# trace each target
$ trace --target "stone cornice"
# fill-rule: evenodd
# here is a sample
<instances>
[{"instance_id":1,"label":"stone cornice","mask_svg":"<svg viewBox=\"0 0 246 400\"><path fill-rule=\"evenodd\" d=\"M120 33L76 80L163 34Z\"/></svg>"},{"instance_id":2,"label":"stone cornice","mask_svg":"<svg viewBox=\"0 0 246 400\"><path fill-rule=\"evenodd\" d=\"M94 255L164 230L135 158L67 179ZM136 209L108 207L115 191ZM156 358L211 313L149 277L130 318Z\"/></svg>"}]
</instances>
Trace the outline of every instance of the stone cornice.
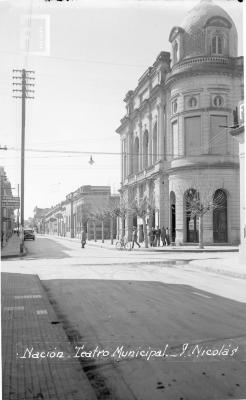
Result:
<instances>
[{"instance_id":1,"label":"stone cornice","mask_svg":"<svg viewBox=\"0 0 246 400\"><path fill-rule=\"evenodd\" d=\"M231 113L232 109L230 108L221 107L217 107L209 106L210 107L197 108L187 109L170 116L170 121L177 119L177 117L188 114L200 115L198 114L205 112L224 113Z\"/></svg>"},{"instance_id":2,"label":"stone cornice","mask_svg":"<svg viewBox=\"0 0 246 400\"><path fill-rule=\"evenodd\" d=\"M195 57L176 64L172 71L168 75L164 86L168 86L176 81L185 77L208 74L218 74L243 77L243 63L241 57L235 58L209 57Z\"/></svg>"},{"instance_id":3,"label":"stone cornice","mask_svg":"<svg viewBox=\"0 0 246 400\"><path fill-rule=\"evenodd\" d=\"M239 169L239 163L233 162L215 162L213 163L208 165L207 163L198 163L190 165L184 165L171 168L170 168L164 172L168 173L170 175L174 174L179 171L185 171L207 169L207 170L216 169Z\"/></svg>"}]
</instances>

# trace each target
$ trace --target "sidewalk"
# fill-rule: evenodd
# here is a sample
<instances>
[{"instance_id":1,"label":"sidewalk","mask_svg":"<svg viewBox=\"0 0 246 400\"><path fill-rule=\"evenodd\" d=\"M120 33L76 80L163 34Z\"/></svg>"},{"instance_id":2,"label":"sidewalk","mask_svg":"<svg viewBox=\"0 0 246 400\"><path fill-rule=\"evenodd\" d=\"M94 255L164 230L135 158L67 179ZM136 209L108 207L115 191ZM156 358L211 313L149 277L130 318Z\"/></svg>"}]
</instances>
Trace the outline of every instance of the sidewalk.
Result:
<instances>
[{"instance_id":1,"label":"sidewalk","mask_svg":"<svg viewBox=\"0 0 246 400\"><path fill-rule=\"evenodd\" d=\"M95 395L87 378L77 358L73 358L74 351L57 317L37 276L24 274L10 273L2 273L2 342L3 400L27 400L31 399L60 400L96 400ZM57 357L59 351L64 357Z\"/></svg>"},{"instance_id":2,"label":"sidewalk","mask_svg":"<svg viewBox=\"0 0 246 400\"><path fill-rule=\"evenodd\" d=\"M104 243L91 241L87 241L88 247L92 247L103 248L113 250L119 254L119 259L124 257L125 254L133 256L129 260L130 263L143 264L158 264L167 263L173 264L177 267L195 271L199 270L235 278L246 279L246 260L244 263L239 259L238 247L234 246L206 246L204 252L194 246L181 246L176 248L171 246L156 248L134 248L134 251L127 252L115 249L116 240L112 246L108 239ZM75 242L81 241L77 238L63 237L44 235L48 238L53 238ZM146 253L146 257L144 261L138 257ZM153 258L149 259L152 253ZM159 256L157 260L157 255Z\"/></svg>"},{"instance_id":3,"label":"sidewalk","mask_svg":"<svg viewBox=\"0 0 246 400\"><path fill-rule=\"evenodd\" d=\"M15 234L13 234L9 239L6 244L1 250L1 258L15 257L22 256L26 254L26 251L24 247L24 253L21 254L20 251L20 244L21 242L19 236Z\"/></svg>"},{"instance_id":4,"label":"sidewalk","mask_svg":"<svg viewBox=\"0 0 246 400\"><path fill-rule=\"evenodd\" d=\"M214 259L193 260L189 262L189 266L194 270L200 270L214 273L236 278L242 279L246 279L246 259L243 263L240 259L238 254L231 254L228 258Z\"/></svg>"},{"instance_id":5,"label":"sidewalk","mask_svg":"<svg viewBox=\"0 0 246 400\"><path fill-rule=\"evenodd\" d=\"M246 259L243 264L239 257L238 251L238 247L234 246L207 246L203 249L193 246L181 246L177 247L173 246L157 247L147 248L141 247L140 249L136 247L134 251L156 252L170 256L170 253L175 253L174 256L178 261L181 255L184 259L184 253L186 255L190 254L190 258L195 258L198 254L202 259L188 260L186 265L185 260L183 260L188 269L205 271L235 278L246 279ZM104 242L106 243L94 242L89 241L88 245L112 249L113 247L108 240ZM207 258L209 252L210 256L212 252L217 258Z\"/></svg>"},{"instance_id":6,"label":"sidewalk","mask_svg":"<svg viewBox=\"0 0 246 400\"><path fill-rule=\"evenodd\" d=\"M222 252L238 252L238 246L206 246L202 249L199 248L198 245L192 245L174 246L168 245L170 246L151 247L145 248L143 243L141 243L141 248L139 248L135 245L134 249L135 251L158 252L162 253L163 252L191 253L206 253L213 252L211 253ZM109 249L114 251L116 240L114 240L114 244L112 246L110 240L105 240L103 244L100 239L96 242L92 240L86 242L91 246L95 246ZM77 240L79 239L75 239L68 238L66 239Z\"/></svg>"}]
</instances>

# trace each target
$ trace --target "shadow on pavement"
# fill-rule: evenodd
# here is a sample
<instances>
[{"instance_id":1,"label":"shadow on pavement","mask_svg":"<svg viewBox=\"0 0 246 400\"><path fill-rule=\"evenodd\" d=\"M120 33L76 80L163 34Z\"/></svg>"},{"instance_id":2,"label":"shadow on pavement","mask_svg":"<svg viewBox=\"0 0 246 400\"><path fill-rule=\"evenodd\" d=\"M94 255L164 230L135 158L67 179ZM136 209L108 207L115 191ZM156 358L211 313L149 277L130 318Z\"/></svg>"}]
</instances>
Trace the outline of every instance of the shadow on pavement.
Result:
<instances>
[{"instance_id":1,"label":"shadow on pavement","mask_svg":"<svg viewBox=\"0 0 246 400\"><path fill-rule=\"evenodd\" d=\"M72 250L68 247L54 241L50 239L41 237L34 241L25 241L25 246L27 250L27 254L25 258L40 259L58 259L71 258L71 257L67 252Z\"/></svg>"},{"instance_id":2,"label":"shadow on pavement","mask_svg":"<svg viewBox=\"0 0 246 400\"><path fill-rule=\"evenodd\" d=\"M245 357L245 337L246 321L244 304L195 289L186 285L165 284L160 282L76 279L58 280L46 280L42 282L57 315L57 322L62 324L70 341L75 346L86 346L82 349L90 354L98 347L109 352L109 358L100 357L78 359L93 387L97 387L100 382L103 390L109 390L109 395L101 398L110 399L110 393L115 393L113 399L121 398L119 393L124 393L127 400L127 388L122 386L124 381L137 399L160 399L160 394L167 399L197 399L201 400L244 397L246 392L245 373L246 369L242 362ZM221 350L222 346L232 349L239 347L240 351L234 356L196 357L197 353L189 357L187 351L184 356L180 356L186 343L189 351L193 351L198 343L200 350ZM123 347L123 352L136 351L140 348L146 351L150 348L157 350L164 349L168 343L168 357L147 359L139 356L120 356L120 350L112 360L114 350ZM97 394L99 399L102 394L99 388Z\"/></svg>"}]
</instances>

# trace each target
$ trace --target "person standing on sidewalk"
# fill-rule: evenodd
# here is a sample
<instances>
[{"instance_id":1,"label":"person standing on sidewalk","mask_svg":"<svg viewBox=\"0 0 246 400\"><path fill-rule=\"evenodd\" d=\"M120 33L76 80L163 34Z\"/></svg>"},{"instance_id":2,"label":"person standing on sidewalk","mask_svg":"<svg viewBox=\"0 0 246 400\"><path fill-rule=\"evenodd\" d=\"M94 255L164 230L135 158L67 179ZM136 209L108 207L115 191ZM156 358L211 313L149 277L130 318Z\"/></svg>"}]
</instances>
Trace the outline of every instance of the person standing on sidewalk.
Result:
<instances>
[{"instance_id":1,"label":"person standing on sidewalk","mask_svg":"<svg viewBox=\"0 0 246 400\"><path fill-rule=\"evenodd\" d=\"M166 245L170 245L170 239L169 232L169 228L167 227L165 232L166 238L165 239L166 241Z\"/></svg>"},{"instance_id":2,"label":"person standing on sidewalk","mask_svg":"<svg viewBox=\"0 0 246 400\"><path fill-rule=\"evenodd\" d=\"M164 225L161 229L161 236L162 246L165 246L166 244L166 231L164 227Z\"/></svg>"},{"instance_id":3,"label":"person standing on sidewalk","mask_svg":"<svg viewBox=\"0 0 246 400\"><path fill-rule=\"evenodd\" d=\"M81 246L83 249L86 243L86 233L84 229L82 229L81 234Z\"/></svg>"},{"instance_id":4,"label":"person standing on sidewalk","mask_svg":"<svg viewBox=\"0 0 246 400\"><path fill-rule=\"evenodd\" d=\"M134 247L134 243L136 243L140 249L140 247L141 247L139 243L137 241L137 231L136 227L133 227L132 238L132 250Z\"/></svg>"},{"instance_id":5,"label":"person standing on sidewalk","mask_svg":"<svg viewBox=\"0 0 246 400\"><path fill-rule=\"evenodd\" d=\"M157 226L156 231L156 246L160 247L160 243L161 229L160 230L159 226Z\"/></svg>"}]
</instances>

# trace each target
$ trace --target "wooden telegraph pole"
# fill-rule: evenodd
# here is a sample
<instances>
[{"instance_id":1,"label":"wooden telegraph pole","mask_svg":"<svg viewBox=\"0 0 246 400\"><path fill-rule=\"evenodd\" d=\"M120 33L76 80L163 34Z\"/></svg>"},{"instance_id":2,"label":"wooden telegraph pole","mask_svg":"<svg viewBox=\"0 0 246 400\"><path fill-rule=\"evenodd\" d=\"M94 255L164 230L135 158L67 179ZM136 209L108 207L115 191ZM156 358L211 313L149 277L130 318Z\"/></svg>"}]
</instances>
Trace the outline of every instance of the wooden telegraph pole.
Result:
<instances>
[{"instance_id":1,"label":"wooden telegraph pole","mask_svg":"<svg viewBox=\"0 0 246 400\"><path fill-rule=\"evenodd\" d=\"M21 239L20 252L23 253L24 245L24 195L25 173L25 127L26 105L26 99L34 99L34 90L29 88L34 86L34 71L28 71L24 69L20 70L14 69L13 72L14 76L13 77L14 80L13 85L18 87L13 89L14 94L13 97L22 99L22 115L21 138L21 221L20 219L21 225Z\"/></svg>"}]
</instances>

